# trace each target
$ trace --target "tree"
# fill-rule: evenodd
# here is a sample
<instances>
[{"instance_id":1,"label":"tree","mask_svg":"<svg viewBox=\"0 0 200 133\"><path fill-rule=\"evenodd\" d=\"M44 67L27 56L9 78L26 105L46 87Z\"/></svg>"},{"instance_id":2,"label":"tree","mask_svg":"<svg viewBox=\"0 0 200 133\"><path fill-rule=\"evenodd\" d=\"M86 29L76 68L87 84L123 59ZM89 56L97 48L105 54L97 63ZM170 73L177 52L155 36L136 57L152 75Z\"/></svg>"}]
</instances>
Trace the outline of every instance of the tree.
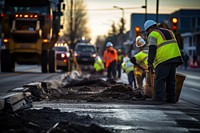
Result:
<instances>
[{"instance_id":1,"label":"tree","mask_svg":"<svg viewBox=\"0 0 200 133\"><path fill-rule=\"evenodd\" d=\"M124 18L121 18L119 26L119 34L123 34L125 30L125 22Z\"/></svg>"},{"instance_id":2,"label":"tree","mask_svg":"<svg viewBox=\"0 0 200 133\"><path fill-rule=\"evenodd\" d=\"M66 3L67 11L66 9L65 16L65 29L64 33L65 37L67 37L69 41L70 47L73 48L75 47L75 42L79 39L83 37L88 38L89 38L90 34L90 31L88 27L87 26L88 20L87 16L87 12L86 7L83 0L67 0Z\"/></svg>"},{"instance_id":3,"label":"tree","mask_svg":"<svg viewBox=\"0 0 200 133\"><path fill-rule=\"evenodd\" d=\"M113 42L115 46L116 45L120 45L119 44L121 45L123 40L122 39L123 34L124 36L125 28L125 20L122 18L117 26L116 26L114 21L113 24L111 26L111 30L109 30L108 35L108 39L106 40Z\"/></svg>"}]
</instances>

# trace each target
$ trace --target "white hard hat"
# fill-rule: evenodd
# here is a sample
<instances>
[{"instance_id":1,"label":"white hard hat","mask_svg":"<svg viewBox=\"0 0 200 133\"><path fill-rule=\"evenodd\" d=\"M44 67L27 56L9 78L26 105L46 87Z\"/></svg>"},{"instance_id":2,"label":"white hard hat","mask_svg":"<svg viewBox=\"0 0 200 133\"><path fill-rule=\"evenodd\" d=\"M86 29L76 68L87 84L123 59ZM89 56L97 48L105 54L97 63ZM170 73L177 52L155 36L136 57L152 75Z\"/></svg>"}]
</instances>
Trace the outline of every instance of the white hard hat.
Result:
<instances>
[{"instance_id":1,"label":"white hard hat","mask_svg":"<svg viewBox=\"0 0 200 133\"><path fill-rule=\"evenodd\" d=\"M145 45L146 43L144 39L140 36L137 36L136 39L136 47L141 47Z\"/></svg>"},{"instance_id":2,"label":"white hard hat","mask_svg":"<svg viewBox=\"0 0 200 133\"><path fill-rule=\"evenodd\" d=\"M114 45L110 42L107 42L106 47L109 47Z\"/></svg>"},{"instance_id":3,"label":"white hard hat","mask_svg":"<svg viewBox=\"0 0 200 133\"><path fill-rule=\"evenodd\" d=\"M125 62L129 61L129 57L124 57L123 60L123 62Z\"/></svg>"},{"instance_id":4,"label":"white hard hat","mask_svg":"<svg viewBox=\"0 0 200 133\"><path fill-rule=\"evenodd\" d=\"M97 56L96 55L95 60L100 60L100 56Z\"/></svg>"},{"instance_id":5,"label":"white hard hat","mask_svg":"<svg viewBox=\"0 0 200 133\"><path fill-rule=\"evenodd\" d=\"M144 27L145 31L150 27L156 24L156 22L152 20L148 20L144 23Z\"/></svg>"}]
</instances>

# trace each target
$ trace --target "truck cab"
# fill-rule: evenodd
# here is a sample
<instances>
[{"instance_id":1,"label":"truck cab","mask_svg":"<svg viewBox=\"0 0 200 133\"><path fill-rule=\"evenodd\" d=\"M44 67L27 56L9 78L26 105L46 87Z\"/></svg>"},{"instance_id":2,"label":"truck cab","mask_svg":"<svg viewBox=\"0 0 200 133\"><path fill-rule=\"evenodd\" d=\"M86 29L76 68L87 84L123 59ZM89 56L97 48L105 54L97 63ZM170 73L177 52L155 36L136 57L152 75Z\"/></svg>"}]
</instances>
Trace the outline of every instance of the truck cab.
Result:
<instances>
[{"instance_id":1,"label":"truck cab","mask_svg":"<svg viewBox=\"0 0 200 133\"><path fill-rule=\"evenodd\" d=\"M15 63L22 64L41 64L41 72L55 72L55 51L52 49L59 36L58 33L60 29L60 19L57 15L59 11L55 8L56 7L60 6L60 3L54 3L55 5L53 12L52 3L48 0L36 0L32 1L28 0L5 0L3 12L4 16L2 20L2 33L4 48L1 52L1 72L13 72L15 67Z\"/></svg>"}]
</instances>

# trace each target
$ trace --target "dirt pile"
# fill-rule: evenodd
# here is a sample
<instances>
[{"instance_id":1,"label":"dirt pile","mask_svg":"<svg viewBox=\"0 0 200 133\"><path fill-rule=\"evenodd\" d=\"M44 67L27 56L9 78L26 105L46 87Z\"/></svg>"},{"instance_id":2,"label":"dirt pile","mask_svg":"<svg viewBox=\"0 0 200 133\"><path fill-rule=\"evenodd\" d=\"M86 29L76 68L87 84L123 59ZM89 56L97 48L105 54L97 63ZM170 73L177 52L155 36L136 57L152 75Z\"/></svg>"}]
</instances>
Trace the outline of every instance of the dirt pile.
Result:
<instances>
[{"instance_id":1,"label":"dirt pile","mask_svg":"<svg viewBox=\"0 0 200 133\"><path fill-rule=\"evenodd\" d=\"M68 79L64 85L57 88L52 88L50 84L43 83L41 86L29 86L29 90L33 96L32 99L34 101L46 100L50 101L52 100L59 101L61 100L65 102L101 102L108 103L106 102L119 103L121 102L126 103L131 103L134 101L144 101L143 98L141 89L137 89L133 90L130 86L122 83L119 83L113 80L108 80L106 81L102 79L96 77L92 77L80 79ZM46 132L53 133L108 133L112 132L101 127L89 116L80 116L74 113L65 112L61 112L61 111L57 109L48 108L44 108L39 110L32 109L20 110L16 112L10 112L8 111L0 112L0 132L3 133L11 132L14 133L42 133Z\"/></svg>"},{"instance_id":2,"label":"dirt pile","mask_svg":"<svg viewBox=\"0 0 200 133\"><path fill-rule=\"evenodd\" d=\"M114 80L110 80L96 79L91 76L90 78L86 78L82 80L70 79L60 90L62 93L58 96L51 96L50 98L51 100L55 100L60 99L72 102L119 102L125 101L128 102L138 100L143 98L141 89L135 89L133 90L129 85L122 83L117 82Z\"/></svg>"},{"instance_id":3,"label":"dirt pile","mask_svg":"<svg viewBox=\"0 0 200 133\"><path fill-rule=\"evenodd\" d=\"M78 116L78 115L74 113L64 112L60 112L60 110L56 109L48 108L44 108L40 110L23 110L16 112L4 112L0 113L0 132L3 133L47 133L45 132L54 133L111 133L111 132L93 123L92 118L89 116Z\"/></svg>"}]
</instances>

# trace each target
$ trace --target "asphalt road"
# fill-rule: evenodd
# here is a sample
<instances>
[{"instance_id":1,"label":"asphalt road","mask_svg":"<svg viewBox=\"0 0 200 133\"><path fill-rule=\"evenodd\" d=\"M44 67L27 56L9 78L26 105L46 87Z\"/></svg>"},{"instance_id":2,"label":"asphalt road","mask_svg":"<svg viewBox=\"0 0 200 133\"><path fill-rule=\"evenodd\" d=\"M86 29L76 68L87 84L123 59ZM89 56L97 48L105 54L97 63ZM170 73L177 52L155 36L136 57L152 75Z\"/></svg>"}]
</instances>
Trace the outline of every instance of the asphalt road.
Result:
<instances>
[{"instance_id":1,"label":"asphalt road","mask_svg":"<svg viewBox=\"0 0 200 133\"><path fill-rule=\"evenodd\" d=\"M186 79L185 79L183 87L181 92L180 99L188 102L198 106L200 107L200 97L199 99L200 95L200 69L198 68L196 69L187 69L189 70L178 69L178 72L184 74L186 77Z\"/></svg>"},{"instance_id":2,"label":"asphalt road","mask_svg":"<svg viewBox=\"0 0 200 133\"><path fill-rule=\"evenodd\" d=\"M0 73L0 93L5 92L6 92L11 89L18 87L22 87L24 85L28 83L40 81L48 80L52 78L56 78L54 77L59 76L63 73L57 72L59 73L41 73L41 67L37 65L16 65L16 71L13 73Z\"/></svg>"}]
</instances>

